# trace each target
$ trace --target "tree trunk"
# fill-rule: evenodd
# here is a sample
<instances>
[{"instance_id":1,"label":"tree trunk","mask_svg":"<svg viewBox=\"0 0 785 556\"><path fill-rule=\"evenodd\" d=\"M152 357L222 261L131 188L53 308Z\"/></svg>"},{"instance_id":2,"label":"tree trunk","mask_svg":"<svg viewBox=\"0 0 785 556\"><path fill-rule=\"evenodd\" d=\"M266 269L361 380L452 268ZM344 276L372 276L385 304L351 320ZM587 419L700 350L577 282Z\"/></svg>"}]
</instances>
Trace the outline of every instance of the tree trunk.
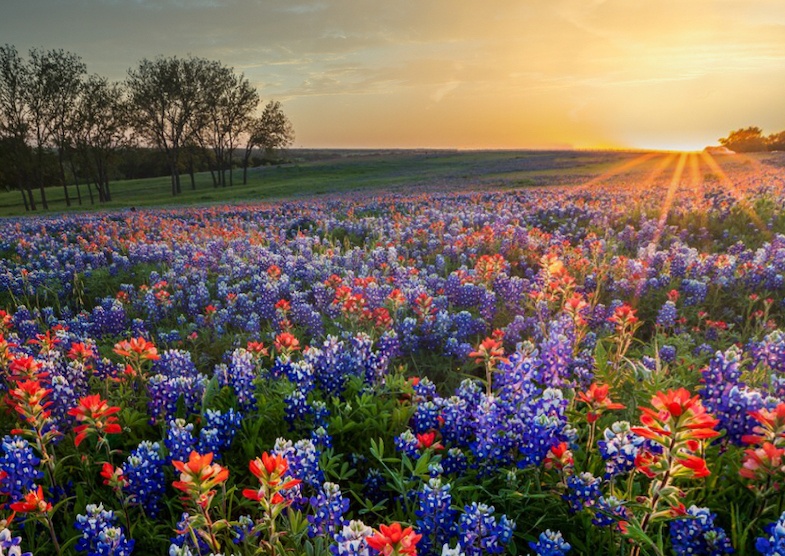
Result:
<instances>
[{"instance_id":1,"label":"tree trunk","mask_svg":"<svg viewBox=\"0 0 785 556\"><path fill-rule=\"evenodd\" d=\"M60 173L60 176L64 192L67 207L71 207L71 202L67 185L66 181L64 161L63 158L63 149L58 147L58 161Z\"/></svg>"},{"instance_id":2,"label":"tree trunk","mask_svg":"<svg viewBox=\"0 0 785 556\"><path fill-rule=\"evenodd\" d=\"M73 157L69 155L69 164L71 168L75 183L76 187L77 197L78 203L81 207L82 203L82 200L79 181L75 167L73 161Z\"/></svg>"},{"instance_id":3,"label":"tree trunk","mask_svg":"<svg viewBox=\"0 0 785 556\"><path fill-rule=\"evenodd\" d=\"M38 150L38 165L37 172L39 191L40 189L41 203L43 210L48 210L48 203L46 197L44 182L43 163L43 147L39 145Z\"/></svg>"},{"instance_id":4,"label":"tree trunk","mask_svg":"<svg viewBox=\"0 0 785 556\"><path fill-rule=\"evenodd\" d=\"M108 172L105 172L104 177L104 183L103 181L104 190L107 201L111 202L112 198L111 192L109 184Z\"/></svg>"},{"instance_id":5,"label":"tree trunk","mask_svg":"<svg viewBox=\"0 0 785 556\"><path fill-rule=\"evenodd\" d=\"M86 178L86 183L90 199L90 204L94 206L94 197L91 182L89 178L90 177Z\"/></svg>"},{"instance_id":6,"label":"tree trunk","mask_svg":"<svg viewBox=\"0 0 785 556\"><path fill-rule=\"evenodd\" d=\"M192 190L196 190L195 174L194 167L194 161L193 156L192 154L189 158L189 172Z\"/></svg>"},{"instance_id":7,"label":"tree trunk","mask_svg":"<svg viewBox=\"0 0 785 556\"><path fill-rule=\"evenodd\" d=\"M28 202L30 206L32 211L36 211L37 209L33 192L32 188L29 182L26 185L26 189L28 197Z\"/></svg>"},{"instance_id":8,"label":"tree trunk","mask_svg":"<svg viewBox=\"0 0 785 556\"><path fill-rule=\"evenodd\" d=\"M21 183L19 183L19 188L23 201L25 209L26 212L30 211L26 195Z\"/></svg>"}]
</instances>

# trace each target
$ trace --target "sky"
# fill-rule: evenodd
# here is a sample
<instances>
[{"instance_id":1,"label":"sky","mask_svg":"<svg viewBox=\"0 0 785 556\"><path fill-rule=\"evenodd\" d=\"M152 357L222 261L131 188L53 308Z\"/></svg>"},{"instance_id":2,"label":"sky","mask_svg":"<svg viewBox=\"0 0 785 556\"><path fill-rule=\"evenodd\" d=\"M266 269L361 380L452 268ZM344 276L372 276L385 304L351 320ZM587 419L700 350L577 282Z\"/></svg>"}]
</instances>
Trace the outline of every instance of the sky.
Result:
<instances>
[{"instance_id":1,"label":"sky","mask_svg":"<svg viewBox=\"0 0 785 556\"><path fill-rule=\"evenodd\" d=\"M265 100L280 100L297 133L294 147L514 149L519 148L620 148L701 149L738 128L756 124L767 133L785 130L785 0L389 0L383 3L375 0L3 0L0 9L0 42L12 44L23 54L31 48L60 48L79 54L91 72L119 81L144 58L192 55L221 61L246 75Z\"/></svg>"}]
</instances>

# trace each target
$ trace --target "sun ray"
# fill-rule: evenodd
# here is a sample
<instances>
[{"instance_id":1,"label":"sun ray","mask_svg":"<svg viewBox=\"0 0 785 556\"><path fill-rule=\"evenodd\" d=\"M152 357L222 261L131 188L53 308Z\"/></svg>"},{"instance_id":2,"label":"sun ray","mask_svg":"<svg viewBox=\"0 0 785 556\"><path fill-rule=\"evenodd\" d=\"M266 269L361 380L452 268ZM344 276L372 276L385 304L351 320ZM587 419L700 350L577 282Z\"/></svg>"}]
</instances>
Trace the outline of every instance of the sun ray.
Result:
<instances>
[{"instance_id":1,"label":"sun ray","mask_svg":"<svg viewBox=\"0 0 785 556\"><path fill-rule=\"evenodd\" d=\"M656 232L650 244L650 248L658 245L663 232L672 206L676 191L678 190L688 157L687 153L683 152L680 154L670 181L668 189L661 208Z\"/></svg>"},{"instance_id":2,"label":"sun ray","mask_svg":"<svg viewBox=\"0 0 785 556\"><path fill-rule=\"evenodd\" d=\"M703 151L701 154L702 158L715 174L719 177L720 181L737 202L742 211L747 215L765 237L770 238L771 234L754 209L749 203L746 196L740 188L735 184L712 156L710 153Z\"/></svg>"},{"instance_id":3,"label":"sun ray","mask_svg":"<svg viewBox=\"0 0 785 556\"><path fill-rule=\"evenodd\" d=\"M612 168L593 178L588 181L570 188L570 192L577 192L591 187L618 175L624 173L645 162L659 155L659 153L649 152L651 153L645 153L633 159Z\"/></svg>"}]
</instances>

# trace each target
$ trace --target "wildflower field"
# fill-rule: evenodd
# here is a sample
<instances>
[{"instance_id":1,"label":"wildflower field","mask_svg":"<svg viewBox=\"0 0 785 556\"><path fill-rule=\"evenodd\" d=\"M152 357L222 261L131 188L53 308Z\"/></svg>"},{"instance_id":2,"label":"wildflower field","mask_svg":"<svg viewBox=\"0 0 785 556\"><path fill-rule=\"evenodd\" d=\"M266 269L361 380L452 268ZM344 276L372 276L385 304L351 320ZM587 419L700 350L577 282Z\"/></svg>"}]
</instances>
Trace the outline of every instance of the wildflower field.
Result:
<instances>
[{"instance_id":1,"label":"wildflower field","mask_svg":"<svg viewBox=\"0 0 785 556\"><path fill-rule=\"evenodd\" d=\"M600 176L556 176L548 187L413 188L392 193L351 193L262 204L161 209L3 219L0 226L0 554L177 555L369 555L475 556L495 554L768 554L785 554L785 170L777 159L691 154L632 155Z\"/></svg>"}]
</instances>

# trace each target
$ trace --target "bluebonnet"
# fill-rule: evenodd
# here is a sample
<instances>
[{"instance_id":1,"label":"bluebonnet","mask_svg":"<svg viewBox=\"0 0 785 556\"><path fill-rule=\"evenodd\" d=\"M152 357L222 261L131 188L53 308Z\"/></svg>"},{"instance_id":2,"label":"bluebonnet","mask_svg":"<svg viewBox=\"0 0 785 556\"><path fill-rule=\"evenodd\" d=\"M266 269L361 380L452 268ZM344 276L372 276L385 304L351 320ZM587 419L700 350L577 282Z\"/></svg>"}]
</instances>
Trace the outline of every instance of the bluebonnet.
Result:
<instances>
[{"instance_id":1,"label":"bluebonnet","mask_svg":"<svg viewBox=\"0 0 785 556\"><path fill-rule=\"evenodd\" d=\"M767 525L766 530L766 536L756 538L755 549L764 556L780 556L785 553L785 513L783 513L776 522Z\"/></svg>"},{"instance_id":2,"label":"bluebonnet","mask_svg":"<svg viewBox=\"0 0 785 556\"><path fill-rule=\"evenodd\" d=\"M198 373L189 353L181 350L166 350L161 355L160 359L154 364L151 377L148 382L148 392L150 399L148 407L152 424L176 415L178 400L182 397L184 407L187 413L194 413L199 406L206 386L206 377Z\"/></svg>"},{"instance_id":3,"label":"bluebonnet","mask_svg":"<svg viewBox=\"0 0 785 556\"><path fill-rule=\"evenodd\" d=\"M645 443L645 439L633 433L630 429L630 423L626 421L617 421L603 431L602 438L598 443L600 453L605 461L606 470L604 474L606 478L631 471L634 467L635 459L640 449Z\"/></svg>"},{"instance_id":4,"label":"bluebonnet","mask_svg":"<svg viewBox=\"0 0 785 556\"><path fill-rule=\"evenodd\" d=\"M128 483L126 490L133 497L132 501L142 507L145 513L151 517L156 517L159 511L160 501L166 487L163 467L165 462L160 453L160 445L156 442L142 441L137 448L133 450L122 467L123 473Z\"/></svg>"},{"instance_id":5,"label":"bluebonnet","mask_svg":"<svg viewBox=\"0 0 785 556\"><path fill-rule=\"evenodd\" d=\"M741 366L742 353L737 347L733 346L724 352L717 352L703 371L702 381L704 386L700 393L705 407L712 415L720 421L718 429L726 428L728 441L740 446L742 436L749 433L755 423L749 412L761 409L765 404L765 400L759 392L747 388L741 378L742 371Z\"/></svg>"},{"instance_id":6,"label":"bluebonnet","mask_svg":"<svg viewBox=\"0 0 785 556\"><path fill-rule=\"evenodd\" d=\"M422 537L418 545L418 553L425 555L436 555L438 550L456 534L457 512L451 508L452 500L450 483L443 483L440 478L432 478L423 485L418 493L418 499L419 505L416 511L417 518L415 528Z\"/></svg>"},{"instance_id":7,"label":"bluebonnet","mask_svg":"<svg viewBox=\"0 0 785 556\"><path fill-rule=\"evenodd\" d=\"M307 516L309 523L308 533L309 537L322 536L331 537L348 522L343 519L343 515L348 511L350 502L348 498L342 496L339 485L331 482L325 482L317 495L310 498L310 503L315 513Z\"/></svg>"},{"instance_id":8,"label":"bluebonnet","mask_svg":"<svg viewBox=\"0 0 785 556\"><path fill-rule=\"evenodd\" d=\"M361 521L353 520L343 526L333 537L335 543L330 546L331 553L336 556L369 556L370 553L369 548L365 539L373 534L373 530Z\"/></svg>"},{"instance_id":9,"label":"bluebonnet","mask_svg":"<svg viewBox=\"0 0 785 556\"><path fill-rule=\"evenodd\" d=\"M597 526L604 527L616 524L622 521L626 521L630 518L631 514L628 508L624 505L624 501L620 500L613 496L600 496L593 508L594 512L592 523Z\"/></svg>"},{"instance_id":10,"label":"bluebonnet","mask_svg":"<svg viewBox=\"0 0 785 556\"><path fill-rule=\"evenodd\" d=\"M77 515L75 528L82 533L76 545L77 550L86 552L88 556L127 556L131 554L135 541L126 539L123 529L115 524L116 518L112 511L104 509L103 505L88 504L86 508L86 513Z\"/></svg>"},{"instance_id":11,"label":"bluebonnet","mask_svg":"<svg viewBox=\"0 0 785 556\"><path fill-rule=\"evenodd\" d=\"M405 454L413 459L418 459L420 454L418 449L419 443L413 432L409 428L402 433L395 437L394 441L397 450Z\"/></svg>"},{"instance_id":12,"label":"bluebonnet","mask_svg":"<svg viewBox=\"0 0 785 556\"><path fill-rule=\"evenodd\" d=\"M441 462L443 468L444 474L461 476L468 467L468 459L465 453L460 448L454 447L449 449L443 454Z\"/></svg>"},{"instance_id":13,"label":"bluebonnet","mask_svg":"<svg viewBox=\"0 0 785 556\"><path fill-rule=\"evenodd\" d=\"M31 552L21 552L21 537L13 537L13 536L9 528L3 527L0 531L0 554L7 556L33 556Z\"/></svg>"},{"instance_id":14,"label":"bluebonnet","mask_svg":"<svg viewBox=\"0 0 785 556\"><path fill-rule=\"evenodd\" d=\"M386 477L376 468L370 468L365 475L363 482L363 492L366 498L375 503L380 502L385 496L385 488L387 485Z\"/></svg>"},{"instance_id":15,"label":"bluebonnet","mask_svg":"<svg viewBox=\"0 0 785 556\"><path fill-rule=\"evenodd\" d=\"M236 524L232 526L233 537L231 541L235 544L241 544L253 536L253 530L255 526L254 520L248 515L242 515L236 520Z\"/></svg>"},{"instance_id":16,"label":"bluebonnet","mask_svg":"<svg viewBox=\"0 0 785 556\"><path fill-rule=\"evenodd\" d=\"M562 532L547 530L539 535L538 542L529 542L530 548L535 551L536 556L561 556L567 554L571 549L571 545L565 541L561 533Z\"/></svg>"},{"instance_id":17,"label":"bluebonnet","mask_svg":"<svg viewBox=\"0 0 785 556\"><path fill-rule=\"evenodd\" d=\"M677 352L675 346L669 345L663 345L659 350L658 354L661 360L665 363L670 364L675 362Z\"/></svg>"},{"instance_id":18,"label":"bluebonnet","mask_svg":"<svg viewBox=\"0 0 785 556\"><path fill-rule=\"evenodd\" d=\"M569 503L571 512L578 512L585 508L596 505L601 495L600 486L600 480L594 477L591 473L585 472L570 476L567 480L567 491L563 494L563 498Z\"/></svg>"},{"instance_id":19,"label":"bluebonnet","mask_svg":"<svg viewBox=\"0 0 785 556\"><path fill-rule=\"evenodd\" d=\"M167 434L164 442L168 452L166 461L169 465L173 461L187 461L189 455L194 449L196 445L196 439L193 435L194 425L185 421L184 419L175 419L168 422Z\"/></svg>"},{"instance_id":20,"label":"bluebonnet","mask_svg":"<svg viewBox=\"0 0 785 556\"><path fill-rule=\"evenodd\" d=\"M207 409L205 413L205 423L200 431L197 451L202 454L213 452L215 459L220 459L221 453L229 448L242 422L242 416L231 408L225 412L218 410Z\"/></svg>"},{"instance_id":21,"label":"bluebonnet","mask_svg":"<svg viewBox=\"0 0 785 556\"><path fill-rule=\"evenodd\" d=\"M716 514L712 513L706 508L700 508L693 505L687 511L686 516L675 520L670 523L670 536L673 552L677 555L692 555L721 556L734 552L733 548L725 531L715 524Z\"/></svg>"},{"instance_id":22,"label":"bluebonnet","mask_svg":"<svg viewBox=\"0 0 785 556\"><path fill-rule=\"evenodd\" d=\"M671 328L675 326L678 315L675 303L669 300L663 304L658 313L656 321L656 324L664 328Z\"/></svg>"},{"instance_id":23,"label":"bluebonnet","mask_svg":"<svg viewBox=\"0 0 785 556\"><path fill-rule=\"evenodd\" d=\"M0 471L5 472L7 476L1 486L3 494L7 494L11 502L15 502L21 500L27 492L34 489L36 481L43 477L43 473L39 471L37 467L41 460L35 455L32 447L27 440L19 436L13 435L4 437L2 441L2 448L3 454L0 458Z\"/></svg>"},{"instance_id":24,"label":"bluebonnet","mask_svg":"<svg viewBox=\"0 0 785 556\"><path fill-rule=\"evenodd\" d=\"M217 366L214 372L221 386L230 386L234 392L241 411L247 411L255 408L256 404L255 386L254 382L258 375L256 367L256 360L254 354L245 349L241 348L233 351L229 364L222 364Z\"/></svg>"},{"instance_id":25,"label":"bluebonnet","mask_svg":"<svg viewBox=\"0 0 785 556\"><path fill-rule=\"evenodd\" d=\"M510 540L516 524L503 515L497 520L494 514L494 507L474 502L470 505L465 506L459 521L459 527L460 545L467 556L483 556L487 554L503 554Z\"/></svg>"}]
</instances>

